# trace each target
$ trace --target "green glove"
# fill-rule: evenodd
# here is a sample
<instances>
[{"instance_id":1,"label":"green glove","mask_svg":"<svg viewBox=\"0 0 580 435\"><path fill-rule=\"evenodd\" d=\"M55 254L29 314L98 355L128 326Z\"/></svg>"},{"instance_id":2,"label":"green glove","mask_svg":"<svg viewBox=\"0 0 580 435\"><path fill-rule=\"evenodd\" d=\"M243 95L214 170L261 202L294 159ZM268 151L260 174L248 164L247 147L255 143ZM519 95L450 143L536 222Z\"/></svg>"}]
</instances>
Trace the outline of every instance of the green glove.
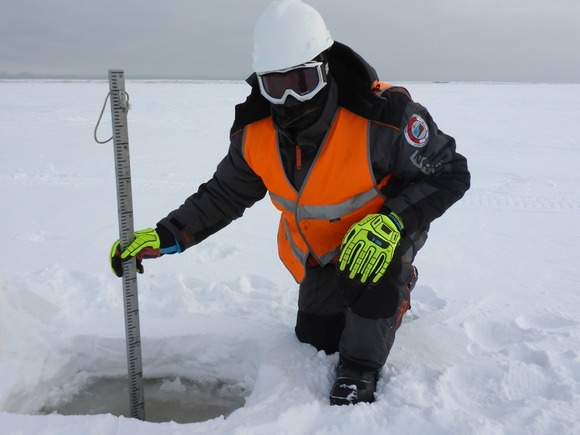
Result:
<instances>
[{"instance_id":1,"label":"green glove","mask_svg":"<svg viewBox=\"0 0 580 435\"><path fill-rule=\"evenodd\" d=\"M152 257L159 257L160 255L159 251L160 245L160 241L159 236L155 230L151 228L146 229L135 232L135 237L131 244L122 252L121 259L126 260L129 256L134 257L139 256L140 259L145 257L142 255L148 254ZM143 250L148 250L144 254Z\"/></svg>"},{"instance_id":2,"label":"green glove","mask_svg":"<svg viewBox=\"0 0 580 435\"><path fill-rule=\"evenodd\" d=\"M367 216L351 227L343 239L339 261L339 271L347 271L350 279L358 278L364 284L370 276L373 283L379 282L392 260L396 248L401 237L401 232L404 228L401 218L392 211L389 215L373 214Z\"/></svg>"},{"instance_id":3,"label":"green glove","mask_svg":"<svg viewBox=\"0 0 580 435\"><path fill-rule=\"evenodd\" d=\"M146 229L134 232L135 238L127 248L121 252L120 247L120 241L118 240L114 243L110 252L110 259L112 270L117 276L121 277L123 273L123 269L122 262L134 257L136 258L136 265L138 273L143 273L144 269L142 265L142 259L147 258L156 258L166 254L181 252L180 246L176 242L172 246L161 248L161 243L159 235L157 231L151 228Z\"/></svg>"}]
</instances>

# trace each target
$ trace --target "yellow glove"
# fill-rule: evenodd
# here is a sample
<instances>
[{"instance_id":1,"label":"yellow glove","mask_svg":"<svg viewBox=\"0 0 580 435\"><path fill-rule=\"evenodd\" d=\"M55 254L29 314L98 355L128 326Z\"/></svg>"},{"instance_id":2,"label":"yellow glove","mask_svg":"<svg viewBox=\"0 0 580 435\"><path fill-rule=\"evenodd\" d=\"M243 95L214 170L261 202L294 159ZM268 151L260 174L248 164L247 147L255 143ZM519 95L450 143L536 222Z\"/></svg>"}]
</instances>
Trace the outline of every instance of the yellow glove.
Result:
<instances>
[{"instance_id":1,"label":"yellow glove","mask_svg":"<svg viewBox=\"0 0 580 435\"><path fill-rule=\"evenodd\" d=\"M377 214L368 215L349 229L342 242L339 260L339 271L347 271L350 279L359 279L362 283L366 283L367 279L372 278L372 283L378 282L384 274L392 260L396 248L401 237L401 232L404 228L401 218L392 211L389 215Z\"/></svg>"},{"instance_id":2,"label":"yellow glove","mask_svg":"<svg viewBox=\"0 0 580 435\"><path fill-rule=\"evenodd\" d=\"M121 260L127 260L130 256L133 257L145 258L149 256L153 257L157 257L161 255L159 252L160 244L159 236L155 230L151 228L147 228L147 229L136 231L134 240L131 243L121 254Z\"/></svg>"},{"instance_id":3,"label":"yellow glove","mask_svg":"<svg viewBox=\"0 0 580 435\"><path fill-rule=\"evenodd\" d=\"M167 247L161 247L161 241L158 232L151 228L136 231L134 235L134 239L125 250L121 252L120 247L120 241L118 240L114 243L110 252L110 261L113 272L120 278L123 273L123 269L122 262L134 257L136 258L136 268L139 273L143 273L144 269L142 263L143 258L156 258L165 254L169 254L181 252L181 248L176 242L172 245Z\"/></svg>"}]
</instances>

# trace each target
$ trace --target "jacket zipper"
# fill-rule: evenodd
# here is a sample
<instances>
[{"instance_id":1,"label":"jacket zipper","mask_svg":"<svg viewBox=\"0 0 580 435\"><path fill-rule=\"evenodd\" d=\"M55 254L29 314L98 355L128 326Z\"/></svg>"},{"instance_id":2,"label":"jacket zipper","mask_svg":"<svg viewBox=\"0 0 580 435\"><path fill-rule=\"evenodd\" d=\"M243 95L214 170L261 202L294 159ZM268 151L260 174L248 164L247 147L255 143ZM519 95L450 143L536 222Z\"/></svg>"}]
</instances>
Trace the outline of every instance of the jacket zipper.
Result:
<instances>
[{"instance_id":1,"label":"jacket zipper","mask_svg":"<svg viewBox=\"0 0 580 435\"><path fill-rule=\"evenodd\" d=\"M301 170L302 164L302 158L301 147L298 145L296 145L296 168L297 170Z\"/></svg>"}]
</instances>

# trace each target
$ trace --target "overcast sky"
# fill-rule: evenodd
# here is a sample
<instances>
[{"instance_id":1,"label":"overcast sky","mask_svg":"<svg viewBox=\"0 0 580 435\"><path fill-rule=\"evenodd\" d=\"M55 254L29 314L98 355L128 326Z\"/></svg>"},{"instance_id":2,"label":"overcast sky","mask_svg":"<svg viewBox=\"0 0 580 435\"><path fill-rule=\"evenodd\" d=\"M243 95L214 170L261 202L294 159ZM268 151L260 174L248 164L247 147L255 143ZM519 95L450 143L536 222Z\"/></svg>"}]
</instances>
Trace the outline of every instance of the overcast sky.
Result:
<instances>
[{"instance_id":1,"label":"overcast sky","mask_svg":"<svg viewBox=\"0 0 580 435\"><path fill-rule=\"evenodd\" d=\"M162 77L243 79L251 73L253 26L269 0L0 0L0 76L15 74L92 76L106 79L109 68L124 68L126 77ZM374 66L384 81L490 81L561 82L580 83L580 0L415 0L411 1L367 0L307 0L324 18L333 38L354 48Z\"/></svg>"}]
</instances>

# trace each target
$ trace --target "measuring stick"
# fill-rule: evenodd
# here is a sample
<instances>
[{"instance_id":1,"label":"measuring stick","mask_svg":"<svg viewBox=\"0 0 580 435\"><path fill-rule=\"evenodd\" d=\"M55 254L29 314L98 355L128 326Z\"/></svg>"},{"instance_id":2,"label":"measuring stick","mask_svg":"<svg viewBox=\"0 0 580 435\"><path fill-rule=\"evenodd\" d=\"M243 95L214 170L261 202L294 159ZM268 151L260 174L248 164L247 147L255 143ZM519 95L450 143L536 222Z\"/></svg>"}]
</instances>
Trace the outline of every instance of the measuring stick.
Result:
<instances>
[{"instance_id":1,"label":"measuring stick","mask_svg":"<svg viewBox=\"0 0 580 435\"><path fill-rule=\"evenodd\" d=\"M134 237L133 209L132 201L130 163L127 122L128 98L125 89L124 70L108 70L114 146L120 243L122 251L131 243ZM127 357L129 381L130 409L131 417L143 420L145 419L144 407L144 388L142 366L141 346L136 268L136 260L132 258L123 262L122 284L124 299Z\"/></svg>"}]
</instances>

